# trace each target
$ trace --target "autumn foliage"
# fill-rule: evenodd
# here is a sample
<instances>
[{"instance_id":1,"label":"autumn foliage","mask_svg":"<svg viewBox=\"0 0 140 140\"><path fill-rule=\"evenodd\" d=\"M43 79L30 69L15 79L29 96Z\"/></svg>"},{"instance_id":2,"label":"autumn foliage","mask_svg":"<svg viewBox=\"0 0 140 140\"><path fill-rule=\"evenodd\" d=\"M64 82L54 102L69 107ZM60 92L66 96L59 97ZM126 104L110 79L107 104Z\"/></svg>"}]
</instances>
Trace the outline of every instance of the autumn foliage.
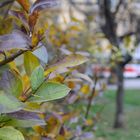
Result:
<instances>
[{"instance_id":1,"label":"autumn foliage","mask_svg":"<svg viewBox=\"0 0 140 140\"><path fill-rule=\"evenodd\" d=\"M88 57L69 49L71 41L78 37L80 30L77 26L68 27L65 31L60 25L56 25L53 19L53 13L58 16L60 14L59 5L60 1L56 0L37 0L32 4L27 0L17 0L4 4L6 1L2 1L3 7L6 11L0 17L0 91L0 139L5 140L22 140L26 139L35 140L67 140L78 137L89 137L92 133L86 133L85 129L85 126L93 126L93 119L89 119L85 118L86 111L81 113L77 108L71 109L71 106L80 99L91 100L88 98L97 95L88 96L89 93L95 92L95 88L92 80L87 76L79 72L78 71L78 66L88 61ZM75 125L80 124L78 127L82 130L78 131ZM65 45L67 49L62 49L60 48ZM84 85L83 81L87 81L88 84ZM74 23L79 21L73 18ZM84 135L82 131L85 131ZM76 120L74 124L74 119Z\"/></svg>"}]
</instances>

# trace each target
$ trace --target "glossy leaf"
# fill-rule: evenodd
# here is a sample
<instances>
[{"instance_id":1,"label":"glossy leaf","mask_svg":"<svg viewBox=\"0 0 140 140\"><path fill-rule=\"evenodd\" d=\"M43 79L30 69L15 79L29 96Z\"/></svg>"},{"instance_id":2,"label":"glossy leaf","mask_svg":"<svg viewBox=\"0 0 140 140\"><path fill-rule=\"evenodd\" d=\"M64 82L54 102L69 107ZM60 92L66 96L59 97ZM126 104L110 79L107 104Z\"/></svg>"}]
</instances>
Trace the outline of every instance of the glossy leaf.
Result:
<instances>
[{"instance_id":1,"label":"glossy leaf","mask_svg":"<svg viewBox=\"0 0 140 140\"><path fill-rule=\"evenodd\" d=\"M44 82L40 88L39 88L35 94L35 95L30 98L29 97L29 101L34 102L43 102L59 99L65 97L67 94L68 96L68 94L70 90L71 89L66 86L62 84L50 82Z\"/></svg>"},{"instance_id":2,"label":"glossy leaf","mask_svg":"<svg viewBox=\"0 0 140 140\"><path fill-rule=\"evenodd\" d=\"M43 83L44 79L44 71L42 67L40 66L36 68L32 73L30 78L31 84L32 89L35 90Z\"/></svg>"},{"instance_id":3,"label":"glossy leaf","mask_svg":"<svg viewBox=\"0 0 140 140\"><path fill-rule=\"evenodd\" d=\"M0 139L3 140L24 140L24 138L21 132L17 130L12 127L3 127L1 128L0 129Z\"/></svg>"},{"instance_id":4,"label":"glossy leaf","mask_svg":"<svg viewBox=\"0 0 140 140\"><path fill-rule=\"evenodd\" d=\"M26 73L30 76L35 68L39 66L39 64L40 66L39 61L34 54L33 54L29 51L25 53L24 54L24 65Z\"/></svg>"},{"instance_id":5,"label":"glossy leaf","mask_svg":"<svg viewBox=\"0 0 140 140\"><path fill-rule=\"evenodd\" d=\"M33 54L37 57L43 62L46 64L48 63L48 53L45 47L43 46L39 48L34 51Z\"/></svg>"},{"instance_id":6,"label":"glossy leaf","mask_svg":"<svg viewBox=\"0 0 140 140\"><path fill-rule=\"evenodd\" d=\"M15 73L13 73L9 70L5 70L7 71L4 71L0 80L0 88L4 90L2 91L5 91L5 93L11 94L16 97L19 97L23 90L22 81L20 77Z\"/></svg>"},{"instance_id":7,"label":"glossy leaf","mask_svg":"<svg viewBox=\"0 0 140 140\"><path fill-rule=\"evenodd\" d=\"M0 113L9 113L21 110L24 106L25 105L17 100L17 99L10 95L4 94L1 90L0 95Z\"/></svg>"},{"instance_id":8,"label":"glossy leaf","mask_svg":"<svg viewBox=\"0 0 140 140\"><path fill-rule=\"evenodd\" d=\"M14 49L27 49L30 45L31 44L29 38L22 32L18 30L14 30L11 34L7 34L2 36L0 36L0 50L3 51Z\"/></svg>"},{"instance_id":9,"label":"glossy leaf","mask_svg":"<svg viewBox=\"0 0 140 140\"><path fill-rule=\"evenodd\" d=\"M59 3L60 5L59 0L36 0L36 1L33 5L30 10L30 13L33 13L35 11L40 11L40 10L53 8L59 5Z\"/></svg>"}]
</instances>

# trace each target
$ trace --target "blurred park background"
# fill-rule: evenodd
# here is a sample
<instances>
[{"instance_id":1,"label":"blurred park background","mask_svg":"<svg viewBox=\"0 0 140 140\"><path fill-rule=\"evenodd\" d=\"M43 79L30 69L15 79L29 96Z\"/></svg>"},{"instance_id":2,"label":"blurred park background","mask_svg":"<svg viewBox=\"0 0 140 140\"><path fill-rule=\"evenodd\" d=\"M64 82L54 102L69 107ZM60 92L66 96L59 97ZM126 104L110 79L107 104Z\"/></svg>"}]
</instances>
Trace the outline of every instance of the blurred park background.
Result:
<instances>
[{"instance_id":1,"label":"blurred park background","mask_svg":"<svg viewBox=\"0 0 140 140\"><path fill-rule=\"evenodd\" d=\"M62 7L63 7L65 20L67 23L72 24L70 17L74 17L84 24L84 28L79 39L77 48L84 52L88 52L93 62L87 64L84 70L86 74L91 76L97 74L99 79L98 83L103 83L106 85L106 89L103 92L99 98L99 102L95 100L95 107L93 104L91 113L95 112L100 114L97 123L95 134L97 136L97 140L118 140L116 139L124 140L128 139L132 140L136 140L140 139L140 124L139 120L140 114L139 108L140 106L139 102L140 96L140 49L139 41L140 33L139 23L140 19L140 1L136 0L69 0L67 1L63 1ZM124 128L122 129L113 129L113 125L116 128Z\"/></svg>"}]
</instances>

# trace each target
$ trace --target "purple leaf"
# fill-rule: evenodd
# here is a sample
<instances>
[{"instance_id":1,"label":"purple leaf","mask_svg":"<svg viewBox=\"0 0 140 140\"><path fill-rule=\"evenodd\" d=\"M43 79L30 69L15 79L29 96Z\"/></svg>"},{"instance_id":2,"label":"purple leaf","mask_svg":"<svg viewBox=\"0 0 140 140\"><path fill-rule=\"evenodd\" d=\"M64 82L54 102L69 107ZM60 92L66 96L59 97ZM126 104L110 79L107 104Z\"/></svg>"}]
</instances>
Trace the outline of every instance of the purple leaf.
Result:
<instances>
[{"instance_id":1,"label":"purple leaf","mask_svg":"<svg viewBox=\"0 0 140 140\"><path fill-rule=\"evenodd\" d=\"M21 21L21 25L22 24L27 28L29 28L28 21L25 13L21 12L22 11L10 10L10 15L17 17L17 19Z\"/></svg>"},{"instance_id":2,"label":"purple leaf","mask_svg":"<svg viewBox=\"0 0 140 140\"><path fill-rule=\"evenodd\" d=\"M31 42L29 38L29 37L19 30L14 30L11 34L7 34L2 36L0 36L0 50L3 51L14 49L25 49L29 48L30 44L31 46Z\"/></svg>"},{"instance_id":3,"label":"purple leaf","mask_svg":"<svg viewBox=\"0 0 140 140\"><path fill-rule=\"evenodd\" d=\"M81 138L88 139L94 139L94 135L93 132L84 132L86 133L82 134Z\"/></svg>"},{"instance_id":4,"label":"purple leaf","mask_svg":"<svg viewBox=\"0 0 140 140\"><path fill-rule=\"evenodd\" d=\"M8 125L18 127L26 127L24 128L32 127L38 125L42 125L40 126L46 125L45 121L42 119L40 119L37 113L23 110L20 111L6 114L9 115L7 116L11 118L11 122L10 120L6 125Z\"/></svg>"},{"instance_id":5,"label":"purple leaf","mask_svg":"<svg viewBox=\"0 0 140 140\"><path fill-rule=\"evenodd\" d=\"M7 115L14 118L19 119L27 120L32 119L39 119L40 120L39 116L36 114L38 113L32 112L21 110L20 111L11 113L8 113Z\"/></svg>"},{"instance_id":6,"label":"purple leaf","mask_svg":"<svg viewBox=\"0 0 140 140\"><path fill-rule=\"evenodd\" d=\"M11 94L17 97L19 97L22 92L23 89L22 82L19 76L13 73L9 70L7 70L3 72L0 80L0 90L1 88L4 92L5 91L6 94Z\"/></svg>"},{"instance_id":7,"label":"purple leaf","mask_svg":"<svg viewBox=\"0 0 140 140\"><path fill-rule=\"evenodd\" d=\"M33 13L35 11L39 11L45 9L51 9L58 6L60 4L59 1L60 0L36 0L36 1L33 5L30 10L30 13Z\"/></svg>"}]
</instances>

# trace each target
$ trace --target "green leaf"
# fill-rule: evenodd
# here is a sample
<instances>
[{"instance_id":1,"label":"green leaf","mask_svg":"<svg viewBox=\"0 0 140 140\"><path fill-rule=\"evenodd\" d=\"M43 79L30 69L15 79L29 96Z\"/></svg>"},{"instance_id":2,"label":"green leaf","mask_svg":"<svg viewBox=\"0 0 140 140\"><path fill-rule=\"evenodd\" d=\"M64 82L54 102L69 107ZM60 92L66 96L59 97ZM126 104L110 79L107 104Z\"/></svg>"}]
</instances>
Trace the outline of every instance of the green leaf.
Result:
<instances>
[{"instance_id":1,"label":"green leaf","mask_svg":"<svg viewBox=\"0 0 140 140\"><path fill-rule=\"evenodd\" d=\"M39 58L40 60L46 64L48 63L48 53L45 47L43 46L39 48L34 51L33 54Z\"/></svg>"},{"instance_id":2,"label":"green leaf","mask_svg":"<svg viewBox=\"0 0 140 140\"><path fill-rule=\"evenodd\" d=\"M12 127L4 127L0 128L0 140L24 140L24 138L21 132L17 130Z\"/></svg>"},{"instance_id":3,"label":"green leaf","mask_svg":"<svg viewBox=\"0 0 140 140\"><path fill-rule=\"evenodd\" d=\"M39 61L35 55L34 55L29 51L25 53L24 54L24 65L26 73L30 76L34 69L40 65L39 62Z\"/></svg>"},{"instance_id":4,"label":"green leaf","mask_svg":"<svg viewBox=\"0 0 140 140\"><path fill-rule=\"evenodd\" d=\"M31 84L32 89L35 90L43 83L44 79L44 69L40 66L36 68L32 73L30 78Z\"/></svg>"},{"instance_id":5,"label":"green leaf","mask_svg":"<svg viewBox=\"0 0 140 140\"><path fill-rule=\"evenodd\" d=\"M5 126L6 123L12 120L11 119L11 118L5 114L1 114L0 117L0 127L3 126Z\"/></svg>"},{"instance_id":6,"label":"green leaf","mask_svg":"<svg viewBox=\"0 0 140 140\"><path fill-rule=\"evenodd\" d=\"M41 103L39 102L43 102L59 99L65 97L69 92L70 90L71 89L66 86L62 84L50 82L44 82L41 86L36 92L35 95L30 98L29 97L29 101L33 102L37 102Z\"/></svg>"},{"instance_id":7,"label":"green leaf","mask_svg":"<svg viewBox=\"0 0 140 140\"><path fill-rule=\"evenodd\" d=\"M5 94L1 91L0 94L0 113L9 113L21 110L24 106L24 104L19 101L13 96Z\"/></svg>"},{"instance_id":8,"label":"green leaf","mask_svg":"<svg viewBox=\"0 0 140 140\"><path fill-rule=\"evenodd\" d=\"M42 120L36 120L38 119L34 120L36 119L24 120L16 119L12 118L11 121L10 121L7 123L5 124L9 126L10 125L11 126L18 127L27 128L39 125L43 126L41 125L45 125L45 122Z\"/></svg>"},{"instance_id":9,"label":"green leaf","mask_svg":"<svg viewBox=\"0 0 140 140\"><path fill-rule=\"evenodd\" d=\"M14 96L18 98L21 94L23 90L23 87L21 78L15 73L10 72L12 71L7 70L3 72L2 75L0 82L0 88L4 90L6 94L7 93L12 94Z\"/></svg>"}]
</instances>

